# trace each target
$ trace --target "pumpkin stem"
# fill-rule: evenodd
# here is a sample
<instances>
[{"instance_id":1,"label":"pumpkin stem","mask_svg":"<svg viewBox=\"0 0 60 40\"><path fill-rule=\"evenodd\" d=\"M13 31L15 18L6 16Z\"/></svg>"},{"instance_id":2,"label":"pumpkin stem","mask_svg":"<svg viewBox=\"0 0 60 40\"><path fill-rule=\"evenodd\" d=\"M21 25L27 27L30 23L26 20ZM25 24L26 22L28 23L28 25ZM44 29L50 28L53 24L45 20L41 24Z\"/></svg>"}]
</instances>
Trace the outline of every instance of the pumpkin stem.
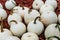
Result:
<instances>
[{"instance_id":1,"label":"pumpkin stem","mask_svg":"<svg viewBox=\"0 0 60 40\"><path fill-rule=\"evenodd\" d=\"M17 21L13 20L11 20L10 23L13 22L15 22L17 25Z\"/></svg>"},{"instance_id":2,"label":"pumpkin stem","mask_svg":"<svg viewBox=\"0 0 60 40\"><path fill-rule=\"evenodd\" d=\"M35 24L36 24L36 20L41 17L39 16L35 18L34 23Z\"/></svg>"},{"instance_id":3,"label":"pumpkin stem","mask_svg":"<svg viewBox=\"0 0 60 40\"><path fill-rule=\"evenodd\" d=\"M29 15L32 10L31 8L28 13Z\"/></svg>"},{"instance_id":4,"label":"pumpkin stem","mask_svg":"<svg viewBox=\"0 0 60 40\"><path fill-rule=\"evenodd\" d=\"M21 9L24 10L24 6L21 4L18 5L23 8Z\"/></svg>"},{"instance_id":5,"label":"pumpkin stem","mask_svg":"<svg viewBox=\"0 0 60 40\"><path fill-rule=\"evenodd\" d=\"M15 5L17 4L12 1L11 2Z\"/></svg>"},{"instance_id":6,"label":"pumpkin stem","mask_svg":"<svg viewBox=\"0 0 60 40\"><path fill-rule=\"evenodd\" d=\"M1 16L1 32L3 32L3 21Z\"/></svg>"},{"instance_id":7,"label":"pumpkin stem","mask_svg":"<svg viewBox=\"0 0 60 40\"><path fill-rule=\"evenodd\" d=\"M13 14L13 10L15 9L13 9L10 11L10 15L12 15Z\"/></svg>"},{"instance_id":8,"label":"pumpkin stem","mask_svg":"<svg viewBox=\"0 0 60 40\"><path fill-rule=\"evenodd\" d=\"M60 40L60 38L56 36L51 36L47 38L49 40L51 38L55 38L59 40Z\"/></svg>"},{"instance_id":9,"label":"pumpkin stem","mask_svg":"<svg viewBox=\"0 0 60 40\"><path fill-rule=\"evenodd\" d=\"M55 27L59 29L60 32L60 28L58 23Z\"/></svg>"}]
</instances>

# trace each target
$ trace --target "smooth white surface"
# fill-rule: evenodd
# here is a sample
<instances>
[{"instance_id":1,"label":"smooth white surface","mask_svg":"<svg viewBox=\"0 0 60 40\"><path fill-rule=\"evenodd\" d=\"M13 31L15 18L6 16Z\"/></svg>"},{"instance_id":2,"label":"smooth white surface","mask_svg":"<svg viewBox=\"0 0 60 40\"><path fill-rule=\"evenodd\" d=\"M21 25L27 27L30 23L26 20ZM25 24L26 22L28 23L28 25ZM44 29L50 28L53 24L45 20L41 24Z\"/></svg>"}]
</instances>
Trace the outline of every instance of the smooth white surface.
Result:
<instances>
[{"instance_id":1,"label":"smooth white surface","mask_svg":"<svg viewBox=\"0 0 60 40\"><path fill-rule=\"evenodd\" d=\"M50 11L54 11L54 8L50 5L45 5L47 4L43 5L42 5L39 11L42 15L44 12Z\"/></svg>"},{"instance_id":2,"label":"smooth white surface","mask_svg":"<svg viewBox=\"0 0 60 40\"><path fill-rule=\"evenodd\" d=\"M21 22L16 23L18 24L12 25L11 25L10 29L12 33L16 36L21 37L26 31L26 26Z\"/></svg>"},{"instance_id":3,"label":"smooth white surface","mask_svg":"<svg viewBox=\"0 0 60 40\"><path fill-rule=\"evenodd\" d=\"M58 24L52 24L46 27L48 28L45 29L45 33L44 33L46 38L50 37L51 36L55 36L60 37L60 33L58 28L56 28L54 27Z\"/></svg>"},{"instance_id":4,"label":"smooth white surface","mask_svg":"<svg viewBox=\"0 0 60 40\"><path fill-rule=\"evenodd\" d=\"M32 5L33 8L38 10L39 9L40 9L43 4L44 6L44 2L41 0L35 0Z\"/></svg>"},{"instance_id":5,"label":"smooth white surface","mask_svg":"<svg viewBox=\"0 0 60 40\"><path fill-rule=\"evenodd\" d=\"M2 21L3 20L7 18L7 14L5 10L4 9L0 9L0 17L2 17ZM1 18L0 20L1 22Z\"/></svg>"},{"instance_id":6,"label":"smooth white surface","mask_svg":"<svg viewBox=\"0 0 60 40\"><path fill-rule=\"evenodd\" d=\"M24 19L26 24L27 24L32 21L35 20L36 17L40 16L40 13L36 10L32 9L32 11L27 14L25 14Z\"/></svg>"},{"instance_id":7,"label":"smooth white surface","mask_svg":"<svg viewBox=\"0 0 60 40\"><path fill-rule=\"evenodd\" d=\"M50 11L43 13L41 16L41 21L45 26L49 26L47 25L51 24L57 23L57 16L55 12Z\"/></svg>"},{"instance_id":8,"label":"smooth white surface","mask_svg":"<svg viewBox=\"0 0 60 40\"><path fill-rule=\"evenodd\" d=\"M11 14L9 15L7 20L9 25L13 25L9 22L13 20L17 21L22 22L22 20L21 16L20 16L16 13L12 13L12 16Z\"/></svg>"},{"instance_id":9,"label":"smooth white surface","mask_svg":"<svg viewBox=\"0 0 60 40\"><path fill-rule=\"evenodd\" d=\"M21 39L22 40L39 40L39 38L35 33L29 32L24 34L23 35Z\"/></svg>"},{"instance_id":10,"label":"smooth white surface","mask_svg":"<svg viewBox=\"0 0 60 40\"><path fill-rule=\"evenodd\" d=\"M8 10L9 10L13 9L16 5L16 2L14 1L6 1L5 6Z\"/></svg>"},{"instance_id":11,"label":"smooth white surface","mask_svg":"<svg viewBox=\"0 0 60 40\"><path fill-rule=\"evenodd\" d=\"M28 25L27 28L28 32L33 32L37 34L38 35L39 35L43 32L44 28L44 26L41 22L37 20L35 25L34 22L35 21L31 21Z\"/></svg>"},{"instance_id":12,"label":"smooth white surface","mask_svg":"<svg viewBox=\"0 0 60 40\"><path fill-rule=\"evenodd\" d=\"M4 40L21 40L17 37L13 36L9 36Z\"/></svg>"}]
</instances>

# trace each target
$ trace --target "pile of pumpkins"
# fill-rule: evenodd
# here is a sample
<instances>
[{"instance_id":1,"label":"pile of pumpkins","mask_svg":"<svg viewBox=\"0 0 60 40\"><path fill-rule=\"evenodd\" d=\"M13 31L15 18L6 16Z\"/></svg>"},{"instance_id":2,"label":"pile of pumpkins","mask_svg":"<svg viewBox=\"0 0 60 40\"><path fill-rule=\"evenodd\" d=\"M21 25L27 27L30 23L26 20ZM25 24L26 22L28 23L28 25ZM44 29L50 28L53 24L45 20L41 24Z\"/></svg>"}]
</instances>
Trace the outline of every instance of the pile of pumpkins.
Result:
<instances>
[{"instance_id":1,"label":"pile of pumpkins","mask_svg":"<svg viewBox=\"0 0 60 40\"><path fill-rule=\"evenodd\" d=\"M10 14L9 15L8 18L7 18L7 14L6 11L3 8L2 4L0 3L0 21L1 21L1 25L0 25L0 40L39 40L39 38L38 35L40 35L44 31L44 34L46 39L45 40L60 40L60 25L59 24L60 24L60 14L58 15L58 18L55 12L54 12L57 7L57 3L56 0L46 0L45 4L42 0L34 0L33 4L32 4L32 9L29 9L28 7L24 7L24 6L18 5L18 6L16 6L16 2L14 0L7 0L5 4L6 9L11 10ZM7 21L10 27L10 29L3 28L3 20L7 18ZM46 28L45 31L44 31L44 28ZM23 22L23 20L25 21ZM25 22L25 23L24 23ZM21 39L20 39L21 38Z\"/></svg>"}]
</instances>

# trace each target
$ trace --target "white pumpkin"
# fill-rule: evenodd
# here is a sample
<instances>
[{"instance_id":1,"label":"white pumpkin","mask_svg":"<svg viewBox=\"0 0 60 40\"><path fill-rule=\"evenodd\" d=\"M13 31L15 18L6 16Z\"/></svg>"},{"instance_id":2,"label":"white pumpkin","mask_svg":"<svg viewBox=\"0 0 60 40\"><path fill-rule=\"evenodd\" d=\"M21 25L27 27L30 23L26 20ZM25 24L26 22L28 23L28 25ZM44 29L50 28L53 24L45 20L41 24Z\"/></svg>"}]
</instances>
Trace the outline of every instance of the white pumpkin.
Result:
<instances>
[{"instance_id":1,"label":"white pumpkin","mask_svg":"<svg viewBox=\"0 0 60 40\"><path fill-rule=\"evenodd\" d=\"M0 8L3 8L2 4L0 2Z\"/></svg>"},{"instance_id":2,"label":"white pumpkin","mask_svg":"<svg viewBox=\"0 0 60 40\"><path fill-rule=\"evenodd\" d=\"M48 11L54 11L54 8L50 5L48 5L44 4L46 5L42 5L39 11L41 14Z\"/></svg>"},{"instance_id":3,"label":"white pumpkin","mask_svg":"<svg viewBox=\"0 0 60 40\"><path fill-rule=\"evenodd\" d=\"M57 7L57 1L55 0L56 1L52 0L48 0L44 2L46 3L44 4L51 5L53 7L54 7L55 10Z\"/></svg>"},{"instance_id":4,"label":"white pumpkin","mask_svg":"<svg viewBox=\"0 0 60 40\"><path fill-rule=\"evenodd\" d=\"M60 29L59 31L60 25L55 24L51 24L48 26L47 27L45 30L45 34L44 32L46 38L47 38L51 36L56 36L60 38Z\"/></svg>"},{"instance_id":5,"label":"white pumpkin","mask_svg":"<svg viewBox=\"0 0 60 40\"><path fill-rule=\"evenodd\" d=\"M6 36L12 36L12 34L10 30L3 28L3 21L1 16L1 20L0 31L0 40L4 40L4 39L8 37Z\"/></svg>"},{"instance_id":6,"label":"white pumpkin","mask_svg":"<svg viewBox=\"0 0 60 40\"><path fill-rule=\"evenodd\" d=\"M32 5L33 8L39 10L40 9L43 4L44 6L44 2L41 0L35 0Z\"/></svg>"},{"instance_id":7,"label":"white pumpkin","mask_svg":"<svg viewBox=\"0 0 60 40\"><path fill-rule=\"evenodd\" d=\"M44 28L44 24L43 26L42 22L41 22L36 19L40 17L35 17L37 18L33 21L29 22L28 26L27 27L28 32L33 32L37 34L38 35L39 35L43 32Z\"/></svg>"},{"instance_id":8,"label":"white pumpkin","mask_svg":"<svg viewBox=\"0 0 60 40\"><path fill-rule=\"evenodd\" d=\"M29 32L24 34L23 35L21 39L22 40L39 40L39 38L35 33Z\"/></svg>"},{"instance_id":9,"label":"white pumpkin","mask_svg":"<svg viewBox=\"0 0 60 40\"><path fill-rule=\"evenodd\" d=\"M41 22L46 26L48 26L50 24L57 23L57 16L55 12L49 11L44 13L41 15Z\"/></svg>"},{"instance_id":10,"label":"white pumpkin","mask_svg":"<svg viewBox=\"0 0 60 40\"><path fill-rule=\"evenodd\" d=\"M0 19L2 16L2 20L6 19L7 18L7 14L5 10L4 9L0 9ZM1 18L0 20L1 22Z\"/></svg>"},{"instance_id":11,"label":"white pumpkin","mask_svg":"<svg viewBox=\"0 0 60 40\"><path fill-rule=\"evenodd\" d=\"M13 8L13 12L15 12L21 16L23 19L24 17L24 15L28 13L29 8L27 7L26 7L17 6Z\"/></svg>"},{"instance_id":12,"label":"white pumpkin","mask_svg":"<svg viewBox=\"0 0 60 40\"><path fill-rule=\"evenodd\" d=\"M9 10L13 9L16 5L16 2L13 0L7 0L5 4L5 7Z\"/></svg>"},{"instance_id":13,"label":"white pumpkin","mask_svg":"<svg viewBox=\"0 0 60 40\"><path fill-rule=\"evenodd\" d=\"M26 26L21 22L17 22L16 24L16 20L14 25L13 23L10 27L10 29L13 34L14 35L20 37L26 32ZM13 21L12 20L12 22L13 22Z\"/></svg>"},{"instance_id":14,"label":"white pumpkin","mask_svg":"<svg viewBox=\"0 0 60 40\"><path fill-rule=\"evenodd\" d=\"M0 40L5 40L8 36L12 36L11 30L10 32L8 29L3 29L3 32L0 31Z\"/></svg>"},{"instance_id":15,"label":"white pumpkin","mask_svg":"<svg viewBox=\"0 0 60 40\"><path fill-rule=\"evenodd\" d=\"M13 20L17 21L22 22L22 20L21 15L20 17L17 13L13 13L9 15L7 20L9 25L11 25L10 21Z\"/></svg>"},{"instance_id":16,"label":"white pumpkin","mask_svg":"<svg viewBox=\"0 0 60 40\"><path fill-rule=\"evenodd\" d=\"M26 15L25 13L24 20L26 24L27 24L32 21L37 17L41 15L40 14L37 10L31 9L33 10L29 11Z\"/></svg>"},{"instance_id":17,"label":"white pumpkin","mask_svg":"<svg viewBox=\"0 0 60 40\"><path fill-rule=\"evenodd\" d=\"M20 40L18 37L14 36L9 36L4 40Z\"/></svg>"},{"instance_id":18,"label":"white pumpkin","mask_svg":"<svg viewBox=\"0 0 60 40\"><path fill-rule=\"evenodd\" d=\"M58 16L58 22L60 25L60 13Z\"/></svg>"}]
</instances>

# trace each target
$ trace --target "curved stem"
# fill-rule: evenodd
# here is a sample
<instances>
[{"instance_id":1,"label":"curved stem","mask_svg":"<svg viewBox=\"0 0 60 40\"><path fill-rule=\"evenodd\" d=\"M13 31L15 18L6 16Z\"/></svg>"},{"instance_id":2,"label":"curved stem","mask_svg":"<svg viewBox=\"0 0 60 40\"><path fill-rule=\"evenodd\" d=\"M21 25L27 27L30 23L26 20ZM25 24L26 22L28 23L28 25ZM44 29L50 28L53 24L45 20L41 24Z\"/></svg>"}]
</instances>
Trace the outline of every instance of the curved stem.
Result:
<instances>
[{"instance_id":1,"label":"curved stem","mask_svg":"<svg viewBox=\"0 0 60 40\"><path fill-rule=\"evenodd\" d=\"M35 24L36 24L36 20L41 17L39 16L35 18L34 23Z\"/></svg>"},{"instance_id":2,"label":"curved stem","mask_svg":"<svg viewBox=\"0 0 60 40\"><path fill-rule=\"evenodd\" d=\"M11 20L10 23L13 22L15 22L17 25L17 21L13 20Z\"/></svg>"},{"instance_id":3,"label":"curved stem","mask_svg":"<svg viewBox=\"0 0 60 40\"><path fill-rule=\"evenodd\" d=\"M59 29L59 33L60 32L60 28L58 23L55 27Z\"/></svg>"},{"instance_id":4,"label":"curved stem","mask_svg":"<svg viewBox=\"0 0 60 40\"><path fill-rule=\"evenodd\" d=\"M3 32L3 21L1 16L1 32Z\"/></svg>"},{"instance_id":5,"label":"curved stem","mask_svg":"<svg viewBox=\"0 0 60 40\"><path fill-rule=\"evenodd\" d=\"M47 38L49 40L51 38L55 38L59 40L60 40L60 38L56 36L52 36Z\"/></svg>"},{"instance_id":6,"label":"curved stem","mask_svg":"<svg viewBox=\"0 0 60 40\"><path fill-rule=\"evenodd\" d=\"M11 2L15 5L17 4L12 1Z\"/></svg>"}]
</instances>

